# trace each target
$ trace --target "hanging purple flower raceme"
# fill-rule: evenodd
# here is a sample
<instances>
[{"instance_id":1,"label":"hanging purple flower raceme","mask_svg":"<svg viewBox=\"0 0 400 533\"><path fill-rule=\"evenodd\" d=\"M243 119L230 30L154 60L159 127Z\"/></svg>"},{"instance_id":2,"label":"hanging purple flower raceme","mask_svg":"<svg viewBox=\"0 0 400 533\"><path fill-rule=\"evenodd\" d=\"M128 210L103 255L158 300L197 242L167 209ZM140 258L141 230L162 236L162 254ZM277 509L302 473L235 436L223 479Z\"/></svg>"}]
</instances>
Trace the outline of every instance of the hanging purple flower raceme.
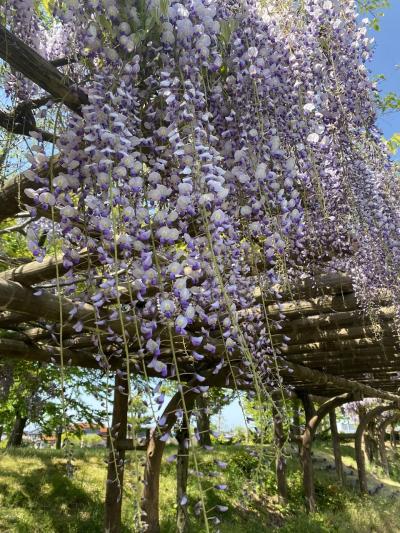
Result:
<instances>
[{"instance_id":1,"label":"hanging purple flower raceme","mask_svg":"<svg viewBox=\"0 0 400 533\"><path fill-rule=\"evenodd\" d=\"M281 377L274 371L273 359L287 343L274 345L270 329L279 329L285 317L280 306L280 286L302 277L336 269L353 272L360 301L370 310L383 287L391 290L391 300L399 309L400 295L397 280L400 263L399 184L375 125L374 86L369 79L366 65L370 52L366 21L358 22L353 1L305 0L299 10L276 1L264 7L254 0L227 2L200 0L146 4L147 17L128 4L120 10L120 2L95 0L84 3L68 2L55 8L52 21L44 32L32 1L12 0L3 10L10 28L50 60L70 53L85 58L67 71L87 91L89 103L83 106L81 116L69 113L56 145L61 170L49 182L39 177L39 169L49 164L48 154L39 147L30 159L29 179L41 188L25 190L32 216L44 211L57 213L56 222L49 224L47 242L42 243L39 224L34 220L28 230L30 252L41 261L50 243L60 245L69 281L77 277L85 248L90 259L85 266L87 282L69 284L69 295L79 307L84 301L93 305L97 348L104 342L108 358L140 354L135 368L163 378L179 376L176 361L185 360L185 379L192 382L196 394L206 391L205 375L217 376L238 358L237 385L282 387ZM18 98L42 94L31 84L10 74L7 89ZM86 326L71 315L72 326L78 335ZM164 395L157 392L155 410L164 403ZM161 439L168 440L170 431L161 431ZM36 42L35 33L47 37ZM224 482L215 487L226 490Z\"/></svg>"}]
</instances>

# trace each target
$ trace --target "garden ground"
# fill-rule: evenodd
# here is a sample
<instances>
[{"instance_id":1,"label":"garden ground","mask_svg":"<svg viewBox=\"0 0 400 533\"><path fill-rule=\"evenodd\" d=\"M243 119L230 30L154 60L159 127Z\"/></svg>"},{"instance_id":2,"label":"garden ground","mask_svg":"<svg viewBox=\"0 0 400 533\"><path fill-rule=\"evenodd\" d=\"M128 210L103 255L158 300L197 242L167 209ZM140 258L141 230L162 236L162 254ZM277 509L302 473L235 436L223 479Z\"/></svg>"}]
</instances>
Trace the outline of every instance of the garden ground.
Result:
<instances>
[{"instance_id":1,"label":"garden ground","mask_svg":"<svg viewBox=\"0 0 400 533\"><path fill-rule=\"evenodd\" d=\"M220 446L213 453L195 452L202 471L214 471L216 458L229 464L217 481L191 475L189 483L189 504L199 501L199 483L202 483L202 492L210 516L221 518L220 533L257 533L278 530L284 533L328 533L332 532L373 533L400 533L400 483L383 477L378 468L369 471L369 485L375 494L360 498L356 491L356 473L353 446L342 445L343 458L347 475L347 486L343 489L336 484L333 468L333 460L328 443L319 442L314 454L316 487L319 510L315 515L307 515L303 510L301 480L298 459L289 459L289 474L290 502L285 508L279 505L275 496L275 479L269 468L241 446ZM64 452L50 449L38 450L24 448L12 451L0 450L0 533L102 533L103 504L106 468L104 450L73 449L74 476L67 478ZM175 465L164 462L161 490L161 533L175 532ZM134 481L141 468L142 455L130 453L128 459L123 515L124 533L133 532L137 509L134 494L141 487ZM392 452L393 479L400 480L400 457ZM192 531L198 533L205 531L202 521L191 514ZM258 473L264 482L256 492L250 487ZM228 485L227 491L206 490L213 485L224 482ZM229 506L227 513L218 513L216 505ZM175 452L172 447L166 450L166 456Z\"/></svg>"}]
</instances>

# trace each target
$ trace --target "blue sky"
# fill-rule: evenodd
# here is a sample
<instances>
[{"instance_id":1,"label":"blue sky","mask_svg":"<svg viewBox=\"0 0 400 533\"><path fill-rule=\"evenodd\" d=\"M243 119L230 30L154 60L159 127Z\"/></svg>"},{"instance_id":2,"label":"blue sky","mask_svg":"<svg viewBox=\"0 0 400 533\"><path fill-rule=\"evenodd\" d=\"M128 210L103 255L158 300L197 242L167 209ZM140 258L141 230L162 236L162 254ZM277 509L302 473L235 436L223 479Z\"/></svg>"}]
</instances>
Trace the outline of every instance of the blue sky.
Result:
<instances>
[{"instance_id":1,"label":"blue sky","mask_svg":"<svg viewBox=\"0 0 400 533\"><path fill-rule=\"evenodd\" d=\"M379 87L384 95L389 92L400 93L400 68L395 67L400 64L400 0L392 0L391 5L388 9L384 10L384 15L380 20L380 31L371 31L371 36L375 37L375 46L374 55L369 65L372 75L378 75L383 74L386 79L379 82ZM394 133L400 132L400 112L389 112L379 117L378 124L386 138L390 138Z\"/></svg>"}]
</instances>

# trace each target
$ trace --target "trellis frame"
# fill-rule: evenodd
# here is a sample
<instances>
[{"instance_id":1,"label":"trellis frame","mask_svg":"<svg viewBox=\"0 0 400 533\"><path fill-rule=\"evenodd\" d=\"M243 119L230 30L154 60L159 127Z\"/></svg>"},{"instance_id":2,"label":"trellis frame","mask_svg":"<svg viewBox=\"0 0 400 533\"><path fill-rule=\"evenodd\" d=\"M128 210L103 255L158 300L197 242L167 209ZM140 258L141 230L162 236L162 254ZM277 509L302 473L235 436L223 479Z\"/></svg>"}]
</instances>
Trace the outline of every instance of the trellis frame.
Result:
<instances>
[{"instance_id":1,"label":"trellis frame","mask_svg":"<svg viewBox=\"0 0 400 533\"><path fill-rule=\"evenodd\" d=\"M310 511L314 508L312 473L308 454L316 428L321 419L336 406L356 398L374 397L391 402L390 408L396 410L400 404L400 398L397 394L397 376L400 371L400 357L392 328L395 310L387 304L385 294L382 295L382 304L377 313L383 325L383 335L381 339L376 338L371 320L358 305L349 275L335 273L300 282L278 307L275 302L268 302L268 313L272 319L283 312L287 318L282 330L272 330L272 339L278 346L285 334L292 338L285 352L271 354L271 365L278 368L284 383L302 398L307 412L307 425L301 440L306 493ZM45 291L40 295L36 295L33 286L65 273L61 258L47 257L41 264L31 262L0 272L0 328L3 335L0 339L0 359L19 359L59 364L61 356L60 350L43 328L37 326L38 318L54 324L57 332L61 304L64 316L75 306L72 301ZM87 95L60 72L55 65L47 61L5 28L0 25L0 57L47 92L47 98L64 104L72 111L80 114L82 105L88 102ZM63 324L63 335L67 345L63 350L66 361L70 364L88 368L99 368L91 349L89 332L94 323L94 308L87 303L78 310L78 318L84 322L84 334L77 335L69 323ZM147 446L146 459L145 509L147 513L150 533L159 530L158 506L149 504L152 497L157 502L160 465L164 446L153 431ZM16 216L31 200L23 195L24 188L38 186L28 180L25 175L11 177L0 189L0 221ZM107 490L106 525L109 531L118 532L120 528L120 503L123 469L115 470L110 461ZM215 362L212 358L198 366L210 386L233 387L241 379L240 354L233 354L231 361L237 375L232 376L226 365L216 377L210 372ZM126 403L120 389L126 386L116 371L113 425L126 423ZM176 408L183 399L177 394L166 408L167 428L174 425ZM131 368L139 375L150 360L137 358L137 345L131 348ZM102 366L112 371L124 366L124 361L114 356L111 348ZM194 363L178 352L178 362L182 375L191 375ZM56 156L51 163L40 171L41 178L49 179L50 173L57 174L60 169ZM328 397L327 401L313 414L310 402L310 394ZM195 398L193 383L188 382L183 395L190 408ZM28 132L13 130L11 118L1 115L1 125L13 134L25 134ZM122 435L113 442L119 460L123 460ZM283 443L277 414L276 419L276 443ZM83 249L79 267L83 270L87 264L87 252ZM163 353L163 359L168 365L172 365L170 353ZM147 368L147 376L159 376L154 370ZM49 212L39 210L38 216L50 217ZM121 326L116 322L111 326L117 331ZM240 387L245 388L249 386L244 380ZM56 209L52 215L57 220L58 214Z\"/></svg>"}]
</instances>

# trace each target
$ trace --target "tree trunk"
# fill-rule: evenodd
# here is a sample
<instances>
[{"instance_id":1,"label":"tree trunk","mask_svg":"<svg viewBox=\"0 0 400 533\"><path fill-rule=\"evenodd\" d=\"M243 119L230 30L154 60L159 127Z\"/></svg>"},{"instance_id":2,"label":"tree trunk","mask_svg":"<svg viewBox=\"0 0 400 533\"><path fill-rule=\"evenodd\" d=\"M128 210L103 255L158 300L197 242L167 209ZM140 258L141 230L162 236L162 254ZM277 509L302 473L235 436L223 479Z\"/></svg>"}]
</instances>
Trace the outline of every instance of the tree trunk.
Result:
<instances>
[{"instance_id":1,"label":"tree trunk","mask_svg":"<svg viewBox=\"0 0 400 533\"><path fill-rule=\"evenodd\" d=\"M61 449L62 441L62 427L57 427L56 432L56 449Z\"/></svg>"},{"instance_id":2,"label":"tree trunk","mask_svg":"<svg viewBox=\"0 0 400 533\"><path fill-rule=\"evenodd\" d=\"M274 441L276 449L276 461L275 468L277 481L278 497L280 504L286 504L288 499L288 491L286 475L286 460L283 453L283 449L285 442L285 435L282 420L282 415L278 410L283 408L282 402L277 402L277 405L273 404L274 437Z\"/></svg>"},{"instance_id":3,"label":"tree trunk","mask_svg":"<svg viewBox=\"0 0 400 533\"><path fill-rule=\"evenodd\" d=\"M199 435L199 444L202 446L211 446L210 427L210 416L208 412L208 403L206 399L203 395L199 395L196 401L197 407L198 408L197 415L197 428Z\"/></svg>"},{"instance_id":4,"label":"tree trunk","mask_svg":"<svg viewBox=\"0 0 400 533\"><path fill-rule=\"evenodd\" d=\"M343 486L345 481L342 460L340 445L340 440L337 428L337 424L336 415L335 409L332 409L329 413L330 428L331 432L333 453L334 453L335 465L336 473L339 481Z\"/></svg>"},{"instance_id":5,"label":"tree trunk","mask_svg":"<svg viewBox=\"0 0 400 533\"><path fill-rule=\"evenodd\" d=\"M16 415L14 425L7 444L7 448L16 447L21 446L22 442L24 429L26 425L28 418L26 417L22 417L18 412Z\"/></svg>"},{"instance_id":6,"label":"tree trunk","mask_svg":"<svg viewBox=\"0 0 400 533\"><path fill-rule=\"evenodd\" d=\"M112 418L111 437L109 444L108 469L107 475L105 505L105 529L106 533L120 533L121 529L121 513L123 490L123 486L125 455L125 450L118 448L118 439L126 439L127 435L128 394L127 379L119 372L115 372L114 402Z\"/></svg>"},{"instance_id":7,"label":"tree trunk","mask_svg":"<svg viewBox=\"0 0 400 533\"><path fill-rule=\"evenodd\" d=\"M14 364L2 363L4 364L0 364L0 401L4 402L8 399L10 389L13 383L14 371Z\"/></svg>"},{"instance_id":8,"label":"tree trunk","mask_svg":"<svg viewBox=\"0 0 400 533\"><path fill-rule=\"evenodd\" d=\"M378 447L377 442L375 437L376 433L376 427L375 420L368 422L367 428L364 434L364 438L365 450L368 460L369 464L376 462L377 458Z\"/></svg>"},{"instance_id":9,"label":"tree trunk","mask_svg":"<svg viewBox=\"0 0 400 533\"><path fill-rule=\"evenodd\" d=\"M187 482L188 478L189 456L190 434L189 435L188 423L190 414L187 415L188 420L184 419L181 428L177 431L176 436L178 442L177 461L176 469L177 479L177 533L188 533L190 529L187 500Z\"/></svg>"}]
</instances>

